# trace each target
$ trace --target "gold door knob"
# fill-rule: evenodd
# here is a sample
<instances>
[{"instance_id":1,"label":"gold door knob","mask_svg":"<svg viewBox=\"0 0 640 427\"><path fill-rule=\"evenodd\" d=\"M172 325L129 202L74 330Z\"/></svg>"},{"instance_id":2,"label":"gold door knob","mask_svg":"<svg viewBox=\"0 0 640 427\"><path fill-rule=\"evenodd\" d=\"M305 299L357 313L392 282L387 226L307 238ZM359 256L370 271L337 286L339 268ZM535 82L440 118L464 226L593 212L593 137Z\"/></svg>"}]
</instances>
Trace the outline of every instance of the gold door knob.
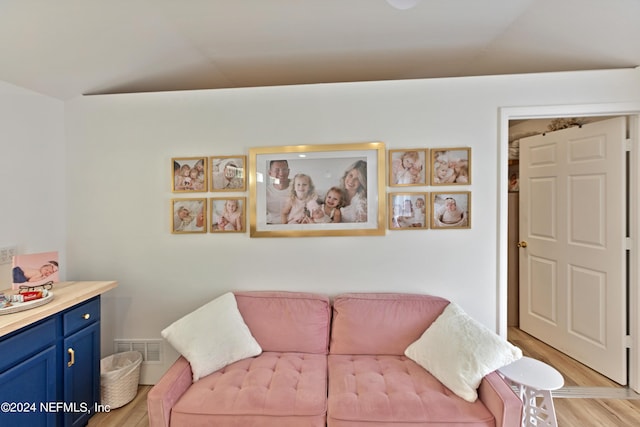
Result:
<instances>
[{"instance_id":1,"label":"gold door knob","mask_svg":"<svg viewBox=\"0 0 640 427\"><path fill-rule=\"evenodd\" d=\"M88 313L87 313L82 316L85 320L88 320L90 318L90 314Z\"/></svg>"},{"instance_id":2,"label":"gold door knob","mask_svg":"<svg viewBox=\"0 0 640 427\"><path fill-rule=\"evenodd\" d=\"M526 241L520 241L517 245L518 248L526 248L528 245Z\"/></svg>"}]
</instances>

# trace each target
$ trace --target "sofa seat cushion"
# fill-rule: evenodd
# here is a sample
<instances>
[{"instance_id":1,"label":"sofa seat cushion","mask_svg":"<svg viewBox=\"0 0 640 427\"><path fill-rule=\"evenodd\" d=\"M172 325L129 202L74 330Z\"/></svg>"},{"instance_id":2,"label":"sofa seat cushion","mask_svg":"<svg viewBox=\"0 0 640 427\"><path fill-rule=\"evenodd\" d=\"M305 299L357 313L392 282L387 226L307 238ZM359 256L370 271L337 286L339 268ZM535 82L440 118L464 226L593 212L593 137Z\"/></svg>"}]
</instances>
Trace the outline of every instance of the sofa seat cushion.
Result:
<instances>
[{"instance_id":1,"label":"sofa seat cushion","mask_svg":"<svg viewBox=\"0 0 640 427\"><path fill-rule=\"evenodd\" d=\"M327 356L318 354L264 352L259 356L239 361L209 375L192 384L175 405L171 414L171 424L192 426L204 424L220 426L234 425L243 426L257 425L300 426L324 425L326 412L327 388Z\"/></svg>"},{"instance_id":2,"label":"sofa seat cushion","mask_svg":"<svg viewBox=\"0 0 640 427\"><path fill-rule=\"evenodd\" d=\"M495 419L479 399L471 404L453 393L419 365L404 356L386 355L379 356L359 355L330 355L328 362L329 382L328 415L328 427L348 427L368 424L376 426L400 425L405 426L458 425L463 426L495 426Z\"/></svg>"}]
</instances>

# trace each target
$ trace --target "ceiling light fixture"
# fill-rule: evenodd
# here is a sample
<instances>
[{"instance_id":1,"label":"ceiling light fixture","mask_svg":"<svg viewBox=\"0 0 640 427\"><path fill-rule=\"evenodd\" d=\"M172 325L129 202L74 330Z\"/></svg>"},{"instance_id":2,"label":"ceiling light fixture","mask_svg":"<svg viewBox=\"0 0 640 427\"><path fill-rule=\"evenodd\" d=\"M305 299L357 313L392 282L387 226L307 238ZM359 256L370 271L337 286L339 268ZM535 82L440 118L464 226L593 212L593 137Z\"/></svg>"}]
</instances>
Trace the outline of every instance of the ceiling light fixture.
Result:
<instances>
[{"instance_id":1,"label":"ceiling light fixture","mask_svg":"<svg viewBox=\"0 0 640 427\"><path fill-rule=\"evenodd\" d=\"M386 0L388 4L395 8L399 10L405 10L410 9L414 7L418 4L420 0Z\"/></svg>"}]
</instances>

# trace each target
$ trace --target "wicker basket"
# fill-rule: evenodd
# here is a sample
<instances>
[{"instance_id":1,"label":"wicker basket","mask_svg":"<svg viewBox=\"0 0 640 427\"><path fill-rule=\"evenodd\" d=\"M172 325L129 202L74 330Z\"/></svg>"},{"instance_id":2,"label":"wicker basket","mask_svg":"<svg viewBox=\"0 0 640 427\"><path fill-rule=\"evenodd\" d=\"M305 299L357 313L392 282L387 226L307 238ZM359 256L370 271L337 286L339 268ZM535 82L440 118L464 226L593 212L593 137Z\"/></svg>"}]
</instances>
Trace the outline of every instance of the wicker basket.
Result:
<instances>
[{"instance_id":1,"label":"wicker basket","mask_svg":"<svg viewBox=\"0 0 640 427\"><path fill-rule=\"evenodd\" d=\"M140 374L140 368L142 361L142 354L137 351L128 351L130 352L117 353L102 359L100 363L101 381L100 389L101 391L101 404L108 405L110 409L118 408L128 403L136 397Z\"/></svg>"}]
</instances>

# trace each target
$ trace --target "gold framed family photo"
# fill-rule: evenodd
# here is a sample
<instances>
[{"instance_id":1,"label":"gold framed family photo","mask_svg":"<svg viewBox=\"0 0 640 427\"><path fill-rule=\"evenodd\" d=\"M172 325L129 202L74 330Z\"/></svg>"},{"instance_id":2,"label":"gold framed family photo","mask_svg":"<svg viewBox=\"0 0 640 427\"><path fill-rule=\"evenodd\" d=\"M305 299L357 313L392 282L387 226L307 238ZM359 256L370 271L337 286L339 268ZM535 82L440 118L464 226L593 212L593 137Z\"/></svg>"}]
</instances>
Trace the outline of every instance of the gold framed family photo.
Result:
<instances>
[{"instance_id":1,"label":"gold framed family photo","mask_svg":"<svg viewBox=\"0 0 640 427\"><path fill-rule=\"evenodd\" d=\"M233 156L213 156L210 158L211 168L211 191L215 192L220 191L232 191L241 192L246 191L246 155L235 155Z\"/></svg>"},{"instance_id":2,"label":"gold framed family photo","mask_svg":"<svg viewBox=\"0 0 640 427\"><path fill-rule=\"evenodd\" d=\"M431 185L437 186L442 185L467 185L471 184L471 148L465 147L459 148L431 148Z\"/></svg>"},{"instance_id":3,"label":"gold framed family photo","mask_svg":"<svg viewBox=\"0 0 640 427\"><path fill-rule=\"evenodd\" d=\"M428 149L423 148L419 149L399 149L389 150L389 176L388 178L390 187L412 186L422 186L426 185L429 177L429 166Z\"/></svg>"},{"instance_id":4,"label":"gold framed family photo","mask_svg":"<svg viewBox=\"0 0 640 427\"><path fill-rule=\"evenodd\" d=\"M467 191L460 191L456 192L437 192L431 193L431 229L450 229L454 228L465 229L471 227L471 192Z\"/></svg>"},{"instance_id":5,"label":"gold framed family photo","mask_svg":"<svg viewBox=\"0 0 640 427\"><path fill-rule=\"evenodd\" d=\"M390 230L405 230L428 229L429 223L429 208L430 204L427 192L410 192L408 193L389 193L388 198L388 214L389 222L388 226Z\"/></svg>"},{"instance_id":6,"label":"gold framed family photo","mask_svg":"<svg viewBox=\"0 0 640 427\"><path fill-rule=\"evenodd\" d=\"M346 144L308 145L252 148L249 155L250 219L250 237L338 236L343 235L382 235L385 231L385 148L382 141Z\"/></svg>"},{"instance_id":7,"label":"gold framed family photo","mask_svg":"<svg viewBox=\"0 0 640 427\"><path fill-rule=\"evenodd\" d=\"M246 197L224 197L219 198L210 198L210 210L211 214L210 227L211 232L233 232L240 233L245 232L246 206Z\"/></svg>"},{"instance_id":8,"label":"gold framed family photo","mask_svg":"<svg viewBox=\"0 0 640 427\"><path fill-rule=\"evenodd\" d=\"M172 192L206 192L208 180L207 170L207 157L184 157L180 158L171 158L172 168Z\"/></svg>"},{"instance_id":9,"label":"gold framed family photo","mask_svg":"<svg viewBox=\"0 0 640 427\"><path fill-rule=\"evenodd\" d=\"M206 198L182 198L178 199L172 199L171 204L172 226L171 230L173 234L203 233L207 233L207 207Z\"/></svg>"}]
</instances>

